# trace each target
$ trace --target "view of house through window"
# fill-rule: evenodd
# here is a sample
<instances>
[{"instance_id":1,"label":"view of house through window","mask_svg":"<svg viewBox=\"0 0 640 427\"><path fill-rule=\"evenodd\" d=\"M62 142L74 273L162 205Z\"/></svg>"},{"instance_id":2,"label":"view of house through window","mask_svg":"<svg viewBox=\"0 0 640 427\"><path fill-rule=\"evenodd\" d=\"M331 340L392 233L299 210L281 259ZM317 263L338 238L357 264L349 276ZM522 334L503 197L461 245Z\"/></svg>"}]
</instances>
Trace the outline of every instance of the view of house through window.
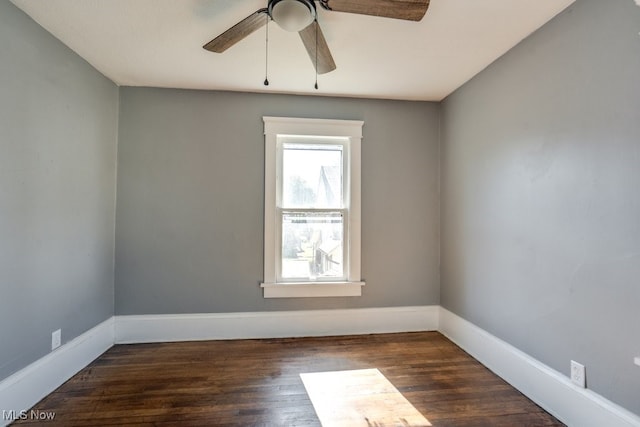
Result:
<instances>
[{"instance_id":1,"label":"view of house through window","mask_svg":"<svg viewBox=\"0 0 640 427\"><path fill-rule=\"evenodd\" d=\"M348 138L323 138L315 137L299 138L283 137L279 142L281 174L278 208L281 227L281 237L280 278L284 280L343 280L347 277L345 268L347 232L346 228L348 211L345 196L345 182L349 179L345 171Z\"/></svg>"}]
</instances>

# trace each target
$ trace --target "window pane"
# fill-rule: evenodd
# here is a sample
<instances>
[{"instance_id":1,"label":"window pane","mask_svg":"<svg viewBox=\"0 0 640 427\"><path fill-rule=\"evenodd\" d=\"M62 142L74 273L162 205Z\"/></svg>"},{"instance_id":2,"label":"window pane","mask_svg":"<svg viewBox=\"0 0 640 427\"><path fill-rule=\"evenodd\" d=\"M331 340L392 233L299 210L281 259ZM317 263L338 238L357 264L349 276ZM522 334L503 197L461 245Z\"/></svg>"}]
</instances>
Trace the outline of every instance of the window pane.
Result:
<instances>
[{"instance_id":1,"label":"window pane","mask_svg":"<svg viewBox=\"0 0 640 427\"><path fill-rule=\"evenodd\" d=\"M282 278L289 279L344 278L343 260L344 221L342 212L319 213L311 212L297 213L283 213L282 218Z\"/></svg>"},{"instance_id":2,"label":"window pane","mask_svg":"<svg viewBox=\"0 0 640 427\"><path fill-rule=\"evenodd\" d=\"M343 182L342 158L343 154L341 145L325 144L304 144L284 143L283 148L283 172L282 195L282 207L287 208L342 208Z\"/></svg>"}]
</instances>

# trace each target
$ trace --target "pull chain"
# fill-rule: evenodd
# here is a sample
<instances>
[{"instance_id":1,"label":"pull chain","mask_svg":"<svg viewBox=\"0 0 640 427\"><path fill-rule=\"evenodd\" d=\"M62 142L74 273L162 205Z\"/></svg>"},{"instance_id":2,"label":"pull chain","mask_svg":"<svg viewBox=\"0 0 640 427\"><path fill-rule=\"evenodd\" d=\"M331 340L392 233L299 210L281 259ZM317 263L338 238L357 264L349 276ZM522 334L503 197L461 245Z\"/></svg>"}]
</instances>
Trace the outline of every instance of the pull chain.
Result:
<instances>
[{"instance_id":1,"label":"pull chain","mask_svg":"<svg viewBox=\"0 0 640 427\"><path fill-rule=\"evenodd\" d=\"M269 16L266 12L265 15L267 20L266 25L266 29L265 50L265 76L264 85L267 86L269 85L268 76L268 52L269 30L269 24L270 18Z\"/></svg>"},{"instance_id":2,"label":"pull chain","mask_svg":"<svg viewBox=\"0 0 640 427\"><path fill-rule=\"evenodd\" d=\"M318 24L317 17L316 15L315 22L315 74L315 83L314 87L317 91L318 87L318 30L319 26Z\"/></svg>"}]
</instances>

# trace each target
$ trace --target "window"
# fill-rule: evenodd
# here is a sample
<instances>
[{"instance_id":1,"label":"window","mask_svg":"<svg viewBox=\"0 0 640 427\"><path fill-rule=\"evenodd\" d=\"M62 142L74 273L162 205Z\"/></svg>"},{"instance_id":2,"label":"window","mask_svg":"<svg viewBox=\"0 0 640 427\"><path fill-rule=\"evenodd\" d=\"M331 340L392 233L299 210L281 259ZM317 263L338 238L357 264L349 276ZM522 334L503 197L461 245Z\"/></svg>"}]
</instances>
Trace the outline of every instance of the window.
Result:
<instances>
[{"instance_id":1,"label":"window","mask_svg":"<svg viewBox=\"0 0 640 427\"><path fill-rule=\"evenodd\" d=\"M353 121L264 117L265 131L265 216L264 281L262 285L265 298L328 296L361 296L360 257L360 150L363 121Z\"/></svg>"}]
</instances>

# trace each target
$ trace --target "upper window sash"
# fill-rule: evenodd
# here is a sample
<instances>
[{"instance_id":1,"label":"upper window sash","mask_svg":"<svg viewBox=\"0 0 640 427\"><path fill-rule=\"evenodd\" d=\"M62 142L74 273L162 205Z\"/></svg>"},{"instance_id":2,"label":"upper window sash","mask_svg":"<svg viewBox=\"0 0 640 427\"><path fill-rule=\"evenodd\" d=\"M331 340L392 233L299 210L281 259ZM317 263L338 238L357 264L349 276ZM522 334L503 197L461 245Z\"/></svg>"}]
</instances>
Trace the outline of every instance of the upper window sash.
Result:
<instances>
[{"instance_id":1,"label":"upper window sash","mask_svg":"<svg viewBox=\"0 0 640 427\"><path fill-rule=\"evenodd\" d=\"M350 205L350 142L349 138L343 137L329 137L287 136L277 135L276 140L277 157L276 162L276 207L286 209L349 209ZM301 151L312 150L312 147L319 147L326 146L328 149L332 147L340 147L341 154L340 169L340 178L341 184L339 202L338 206L333 206L325 204L305 205L287 204L285 200L285 163L284 158L285 150L291 149L290 146L299 146ZM306 144L309 148L303 148ZM321 197L317 193L315 197Z\"/></svg>"}]
</instances>

